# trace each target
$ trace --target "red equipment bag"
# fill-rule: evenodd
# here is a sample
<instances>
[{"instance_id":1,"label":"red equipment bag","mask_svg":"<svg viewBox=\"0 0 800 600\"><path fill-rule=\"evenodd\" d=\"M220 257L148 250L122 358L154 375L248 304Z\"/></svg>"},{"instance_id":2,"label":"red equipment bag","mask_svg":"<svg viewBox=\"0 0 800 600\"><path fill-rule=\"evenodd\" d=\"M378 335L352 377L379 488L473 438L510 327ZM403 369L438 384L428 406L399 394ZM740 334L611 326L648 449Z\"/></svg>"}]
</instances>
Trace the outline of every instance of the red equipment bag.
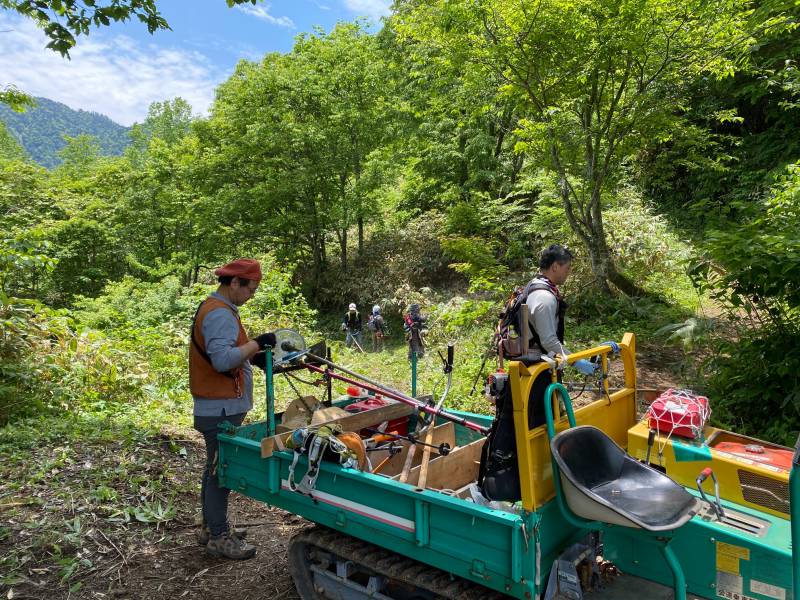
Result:
<instances>
[{"instance_id":1,"label":"red equipment bag","mask_svg":"<svg viewBox=\"0 0 800 600\"><path fill-rule=\"evenodd\" d=\"M647 416L650 428L671 435L693 439L701 437L703 428L710 414L709 402L707 397L694 394L691 390L681 390L669 388L655 399L647 410Z\"/></svg>"},{"instance_id":2,"label":"red equipment bag","mask_svg":"<svg viewBox=\"0 0 800 600\"><path fill-rule=\"evenodd\" d=\"M393 433L405 437L408 433L408 416L382 423L377 423L371 426L371 428L380 430L386 433ZM349 404L345 408L346 412L357 413L378 408L388 405L389 401L377 396ZM374 436L373 432L362 430L361 435L368 437ZM348 388L348 395L350 391Z\"/></svg>"}]
</instances>

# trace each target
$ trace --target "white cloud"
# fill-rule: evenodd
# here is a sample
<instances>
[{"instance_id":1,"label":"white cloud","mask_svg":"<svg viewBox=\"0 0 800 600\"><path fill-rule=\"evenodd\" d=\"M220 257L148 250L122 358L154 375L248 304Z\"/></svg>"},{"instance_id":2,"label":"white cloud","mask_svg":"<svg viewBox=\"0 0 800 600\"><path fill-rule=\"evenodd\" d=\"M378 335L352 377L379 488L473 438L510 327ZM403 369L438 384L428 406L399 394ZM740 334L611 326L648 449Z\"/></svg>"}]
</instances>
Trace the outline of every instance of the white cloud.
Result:
<instances>
[{"instance_id":1,"label":"white cloud","mask_svg":"<svg viewBox=\"0 0 800 600\"><path fill-rule=\"evenodd\" d=\"M368 16L378 24L380 17L388 16L391 12L390 8L391 4L390 0L344 0L344 3L347 8L359 16Z\"/></svg>"},{"instance_id":2,"label":"white cloud","mask_svg":"<svg viewBox=\"0 0 800 600\"><path fill-rule=\"evenodd\" d=\"M291 29L296 29L294 22L289 17L285 16L275 17L269 13L270 7L269 5L257 6L246 4L248 5L237 5L236 9L244 13L257 18L273 25L277 25Z\"/></svg>"},{"instance_id":3,"label":"white cloud","mask_svg":"<svg viewBox=\"0 0 800 600\"><path fill-rule=\"evenodd\" d=\"M0 14L0 87L11 84L32 95L46 97L75 108L99 112L124 125L143 120L150 103L180 96L191 104L195 113L205 113L213 101L215 87L228 75L215 67L203 53L172 48L159 48L151 44L143 44L126 36L95 33L89 38L81 37L71 53L71 60L64 59L58 54L45 48L47 39L32 22Z\"/></svg>"}]
</instances>

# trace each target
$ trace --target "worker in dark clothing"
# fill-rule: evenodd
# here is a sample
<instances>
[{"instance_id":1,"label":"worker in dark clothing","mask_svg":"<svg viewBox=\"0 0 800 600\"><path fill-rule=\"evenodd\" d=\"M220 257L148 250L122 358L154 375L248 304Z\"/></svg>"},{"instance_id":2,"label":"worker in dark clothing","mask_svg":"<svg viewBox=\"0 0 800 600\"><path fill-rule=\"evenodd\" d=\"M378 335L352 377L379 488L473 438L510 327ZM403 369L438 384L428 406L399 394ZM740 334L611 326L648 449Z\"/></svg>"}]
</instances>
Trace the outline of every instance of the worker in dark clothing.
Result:
<instances>
[{"instance_id":1,"label":"worker in dark clothing","mask_svg":"<svg viewBox=\"0 0 800 600\"><path fill-rule=\"evenodd\" d=\"M535 361L544 355L562 358L571 354L564 345L564 320L567 306L558 287L566 282L571 270L573 255L566 247L554 243L541 253L539 265L540 271L529 285L530 292L527 298L531 331L531 346L527 355ZM533 383L529 404L529 428L537 427L545 422L544 409L544 395L547 388L552 381L551 372L547 370L540 374ZM588 360L579 360L572 365L581 372L588 375L594 372L596 366ZM561 378L561 371L566 363L559 360L559 382Z\"/></svg>"},{"instance_id":2,"label":"worker in dark clothing","mask_svg":"<svg viewBox=\"0 0 800 600\"><path fill-rule=\"evenodd\" d=\"M219 283L218 289L202 302L198 308L192 323L189 360L190 388L194 401L194 426L204 437L207 457L201 488L203 523L198 539L210 555L234 559L245 559L254 556L256 548L244 540L245 532L241 530L232 531L227 518L229 489L219 487L217 478L218 444L217 437L222 422L226 421L239 426L253 405L253 394L251 362L264 364L264 349L277 343L274 333L264 333L250 340L241 324L238 309L254 296L262 276L259 262L251 259L238 259L215 270Z\"/></svg>"},{"instance_id":3,"label":"worker in dark clothing","mask_svg":"<svg viewBox=\"0 0 800 600\"><path fill-rule=\"evenodd\" d=\"M362 323L360 314L355 303L351 303L348 308L348 311L345 313L342 324L342 328L346 333L346 347L350 348L354 345L363 352L362 345Z\"/></svg>"},{"instance_id":4,"label":"worker in dark clothing","mask_svg":"<svg viewBox=\"0 0 800 600\"><path fill-rule=\"evenodd\" d=\"M373 352L382 351L384 346L384 339L386 332L386 327L384 319L381 313L380 305L375 304L372 309L372 313L369 318L368 327L372 335L372 348Z\"/></svg>"},{"instance_id":5,"label":"worker in dark clothing","mask_svg":"<svg viewBox=\"0 0 800 600\"><path fill-rule=\"evenodd\" d=\"M418 358L424 357L425 348L424 339L424 334L428 332L425 328L427 318L421 314L419 304L414 303L409 306L408 313L403 316L403 326L409 346L408 357L410 361L415 352Z\"/></svg>"}]
</instances>

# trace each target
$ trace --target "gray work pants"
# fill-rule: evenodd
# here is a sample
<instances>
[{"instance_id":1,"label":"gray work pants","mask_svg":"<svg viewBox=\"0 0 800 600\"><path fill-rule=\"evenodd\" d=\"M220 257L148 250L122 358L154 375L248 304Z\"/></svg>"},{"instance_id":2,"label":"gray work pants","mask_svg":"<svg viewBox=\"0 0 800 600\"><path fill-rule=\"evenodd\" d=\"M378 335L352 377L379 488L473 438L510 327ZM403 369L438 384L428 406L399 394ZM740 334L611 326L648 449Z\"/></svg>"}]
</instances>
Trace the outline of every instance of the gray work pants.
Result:
<instances>
[{"instance_id":1,"label":"gray work pants","mask_svg":"<svg viewBox=\"0 0 800 600\"><path fill-rule=\"evenodd\" d=\"M219 487L217 475L218 453L219 446L217 436L221 431L220 424L227 421L238 427L243 421L246 413L231 415L209 416L194 416L194 428L204 436L206 450L206 462L201 485L201 500L203 521L209 528L211 535L216 536L226 533L229 528L227 517L228 499L230 489Z\"/></svg>"}]
</instances>

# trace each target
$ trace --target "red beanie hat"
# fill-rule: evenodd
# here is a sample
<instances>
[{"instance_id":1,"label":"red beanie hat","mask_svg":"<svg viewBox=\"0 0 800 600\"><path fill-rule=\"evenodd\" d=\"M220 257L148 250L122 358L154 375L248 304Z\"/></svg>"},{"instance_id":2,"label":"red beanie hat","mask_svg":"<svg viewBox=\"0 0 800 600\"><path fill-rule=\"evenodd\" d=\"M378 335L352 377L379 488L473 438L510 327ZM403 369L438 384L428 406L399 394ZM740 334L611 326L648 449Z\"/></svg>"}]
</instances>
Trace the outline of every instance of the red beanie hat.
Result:
<instances>
[{"instance_id":1,"label":"red beanie hat","mask_svg":"<svg viewBox=\"0 0 800 600\"><path fill-rule=\"evenodd\" d=\"M261 281L262 275L260 264L257 260L244 258L240 258L228 263L214 271L215 275L220 276L232 276L254 281Z\"/></svg>"}]
</instances>

